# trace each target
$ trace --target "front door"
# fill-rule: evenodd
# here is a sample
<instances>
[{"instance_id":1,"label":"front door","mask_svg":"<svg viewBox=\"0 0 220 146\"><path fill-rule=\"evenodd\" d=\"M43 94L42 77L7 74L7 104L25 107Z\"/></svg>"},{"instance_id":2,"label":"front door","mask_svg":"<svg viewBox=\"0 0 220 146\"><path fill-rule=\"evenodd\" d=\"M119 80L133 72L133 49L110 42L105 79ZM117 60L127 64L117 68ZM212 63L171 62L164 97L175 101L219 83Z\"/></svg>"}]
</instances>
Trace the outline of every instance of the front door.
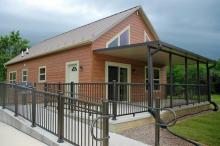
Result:
<instances>
[{"instance_id":1,"label":"front door","mask_svg":"<svg viewBox=\"0 0 220 146\"><path fill-rule=\"evenodd\" d=\"M128 82L128 68L124 67L116 66L109 65L108 68L108 82L113 82L114 80L119 83L124 83ZM127 85L119 84L118 85L116 90L117 92L116 99L114 99L115 100L123 101L127 101L129 100L128 93L128 89ZM113 94L113 86L108 86L108 96L109 100L113 100Z\"/></svg>"},{"instance_id":2,"label":"front door","mask_svg":"<svg viewBox=\"0 0 220 146\"><path fill-rule=\"evenodd\" d=\"M71 62L67 62L66 65L66 83L75 82L73 83L78 83L79 81L79 61L73 61Z\"/></svg>"}]
</instances>

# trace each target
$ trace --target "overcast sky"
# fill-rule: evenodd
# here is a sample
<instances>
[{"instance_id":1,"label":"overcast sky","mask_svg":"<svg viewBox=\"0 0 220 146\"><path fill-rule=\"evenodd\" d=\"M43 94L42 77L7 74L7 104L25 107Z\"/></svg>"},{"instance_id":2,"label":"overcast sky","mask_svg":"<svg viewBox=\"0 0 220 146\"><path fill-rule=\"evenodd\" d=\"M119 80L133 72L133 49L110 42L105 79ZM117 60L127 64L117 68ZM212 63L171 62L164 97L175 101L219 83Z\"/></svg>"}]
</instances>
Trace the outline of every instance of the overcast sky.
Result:
<instances>
[{"instance_id":1,"label":"overcast sky","mask_svg":"<svg viewBox=\"0 0 220 146\"><path fill-rule=\"evenodd\" d=\"M204 56L216 59L220 57L220 0L105 0L38 0L0 0L0 35L8 34L10 32L14 30L18 30L21 32L22 36L31 41L31 46L43 40L69 30L115 13L138 5L141 5L152 23L161 40L178 46L187 49Z\"/></svg>"}]
</instances>

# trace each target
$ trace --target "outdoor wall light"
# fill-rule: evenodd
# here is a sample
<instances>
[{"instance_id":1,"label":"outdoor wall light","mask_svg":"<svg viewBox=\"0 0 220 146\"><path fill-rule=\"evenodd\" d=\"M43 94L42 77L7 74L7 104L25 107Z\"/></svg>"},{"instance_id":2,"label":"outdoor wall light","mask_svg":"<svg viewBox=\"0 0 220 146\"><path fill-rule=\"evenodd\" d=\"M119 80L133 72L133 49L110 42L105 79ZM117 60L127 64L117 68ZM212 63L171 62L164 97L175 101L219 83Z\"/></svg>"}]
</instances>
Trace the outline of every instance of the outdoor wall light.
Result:
<instances>
[{"instance_id":1,"label":"outdoor wall light","mask_svg":"<svg viewBox=\"0 0 220 146\"><path fill-rule=\"evenodd\" d=\"M83 70L83 66L80 66L80 70Z\"/></svg>"},{"instance_id":2,"label":"outdoor wall light","mask_svg":"<svg viewBox=\"0 0 220 146\"><path fill-rule=\"evenodd\" d=\"M135 73L136 71L136 69L132 69L132 73Z\"/></svg>"}]
</instances>

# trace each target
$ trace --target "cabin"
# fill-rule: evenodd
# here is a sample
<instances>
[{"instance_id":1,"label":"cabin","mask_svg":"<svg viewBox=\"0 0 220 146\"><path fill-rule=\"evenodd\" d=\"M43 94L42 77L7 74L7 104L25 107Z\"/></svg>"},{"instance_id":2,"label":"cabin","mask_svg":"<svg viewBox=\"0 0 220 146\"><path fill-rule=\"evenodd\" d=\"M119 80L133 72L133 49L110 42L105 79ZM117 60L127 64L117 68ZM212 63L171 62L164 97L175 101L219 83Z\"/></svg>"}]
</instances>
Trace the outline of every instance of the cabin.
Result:
<instances>
[{"instance_id":1,"label":"cabin","mask_svg":"<svg viewBox=\"0 0 220 146\"><path fill-rule=\"evenodd\" d=\"M126 10L115 14L74 29L43 41L33 46L25 52L20 54L6 63L7 73L7 81L11 83L30 82L28 83L45 84L49 90L49 83L60 83L64 85L69 85L73 84L68 92L78 93L76 97L83 96L81 97L104 99L139 103L151 105L153 104L152 97L166 99L164 105L168 107L177 106L181 104L187 104L210 100L210 84L209 75L210 65L215 64L214 60L199 55L189 51L161 41L155 30L140 5ZM185 74L183 83L176 85L173 79L173 66L182 64ZM201 84L200 74L200 65L207 66L207 74L206 81ZM197 73L193 81L188 79L188 66L194 65ZM62 91L67 91L67 88ZM117 87L113 88L115 84Z\"/></svg>"}]
</instances>

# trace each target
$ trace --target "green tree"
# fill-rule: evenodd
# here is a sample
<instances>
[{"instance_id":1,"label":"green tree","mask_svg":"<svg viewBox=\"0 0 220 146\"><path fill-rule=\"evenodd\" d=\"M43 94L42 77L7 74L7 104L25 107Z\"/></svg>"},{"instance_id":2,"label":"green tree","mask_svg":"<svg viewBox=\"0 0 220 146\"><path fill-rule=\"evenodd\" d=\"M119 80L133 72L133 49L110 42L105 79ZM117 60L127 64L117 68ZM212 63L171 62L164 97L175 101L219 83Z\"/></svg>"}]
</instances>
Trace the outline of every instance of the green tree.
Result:
<instances>
[{"instance_id":1,"label":"green tree","mask_svg":"<svg viewBox=\"0 0 220 146\"><path fill-rule=\"evenodd\" d=\"M214 69L212 71L212 76L219 77L220 77L220 58L216 63L216 65Z\"/></svg>"},{"instance_id":2,"label":"green tree","mask_svg":"<svg viewBox=\"0 0 220 146\"><path fill-rule=\"evenodd\" d=\"M14 57L18 55L21 51L27 49L25 48L29 47L29 41L21 37L19 31L13 31L8 35L0 36L0 81L4 81L6 78L6 70L4 66L4 62L5 63Z\"/></svg>"},{"instance_id":3,"label":"green tree","mask_svg":"<svg viewBox=\"0 0 220 146\"><path fill-rule=\"evenodd\" d=\"M174 83L179 84L184 84L185 82L185 72L184 65L174 65L173 70L173 79ZM194 64L189 64L188 67L188 83L191 84L196 84L197 82L197 70L195 62ZM207 79L206 78L206 68L205 64L200 64L199 66L200 82L201 83L205 83ZM167 79L169 82L169 67L167 67Z\"/></svg>"}]
</instances>

